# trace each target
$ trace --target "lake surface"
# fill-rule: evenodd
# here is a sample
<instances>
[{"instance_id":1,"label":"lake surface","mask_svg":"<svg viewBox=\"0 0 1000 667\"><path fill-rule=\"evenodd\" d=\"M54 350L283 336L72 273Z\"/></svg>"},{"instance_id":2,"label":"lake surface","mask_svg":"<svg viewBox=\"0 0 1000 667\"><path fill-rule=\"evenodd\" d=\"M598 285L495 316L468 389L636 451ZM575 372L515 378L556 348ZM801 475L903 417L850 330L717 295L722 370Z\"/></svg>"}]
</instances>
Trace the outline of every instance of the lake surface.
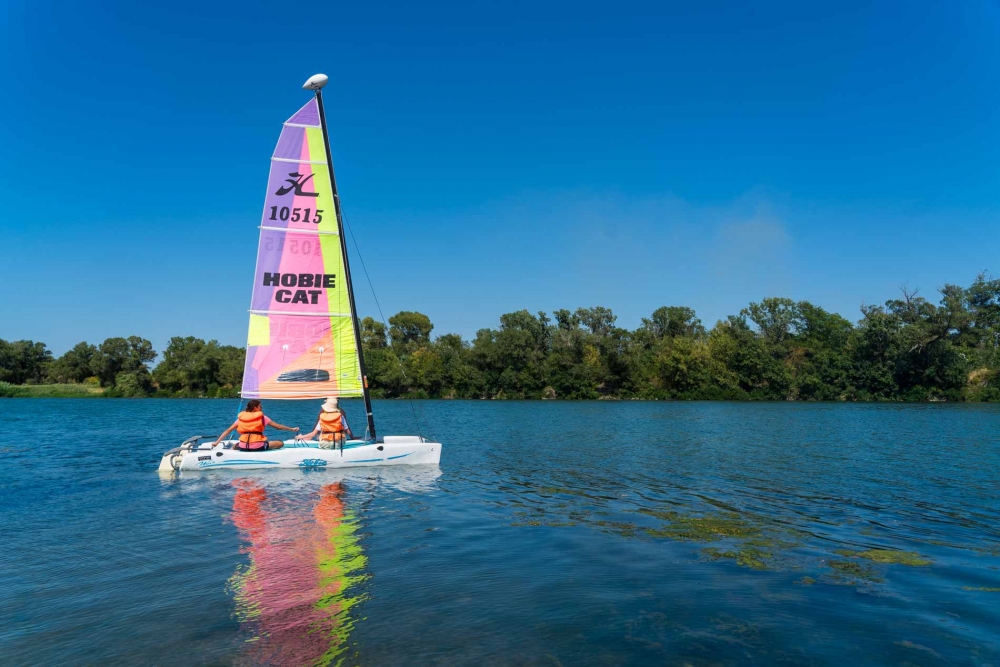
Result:
<instances>
[{"instance_id":1,"label":"lake surface","mask_svg":"<svg viewBox=\"0 0 1000 667\"><path fill-rule=\"evenodd\" d=\"M0 401L7 436L0 468L0 664L264 665L327 664L362 665L1000 665L1000 406L680 403L376 401L381 434L422 432L445 443L441 466L352 471L218 471L162 476L155 472L161 453L194 433L217 433L234 419L238 401L206 400L13 399ZM320 403L264 402L267 414L282 423L311 428ZM363 423L360 401L344 401L352 426Z\"/></svg>"}]
</instances>

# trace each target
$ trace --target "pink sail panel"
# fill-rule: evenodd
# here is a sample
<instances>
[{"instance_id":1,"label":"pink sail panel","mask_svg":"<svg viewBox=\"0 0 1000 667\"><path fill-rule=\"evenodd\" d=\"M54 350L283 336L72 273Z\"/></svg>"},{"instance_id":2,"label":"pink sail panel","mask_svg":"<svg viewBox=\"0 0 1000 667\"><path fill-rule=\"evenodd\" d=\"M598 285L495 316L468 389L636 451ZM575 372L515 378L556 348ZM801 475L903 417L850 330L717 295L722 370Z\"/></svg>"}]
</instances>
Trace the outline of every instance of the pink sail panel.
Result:
<instances>
[{"instance_id":1,"label":"pink sail panel","mask_svg":"<svg viewBox=\"0 0 1000 667\"><path fill-rule=\"evenodd\" d=\"M315 99L310 101L285 123L272 159L263 214L251 305L246 364L242 392L243 398L275 398L304 399L331 396L362 396L360 368L343 265L341 244L331 190L329 168Z\"/></svg>"}]
</instances>

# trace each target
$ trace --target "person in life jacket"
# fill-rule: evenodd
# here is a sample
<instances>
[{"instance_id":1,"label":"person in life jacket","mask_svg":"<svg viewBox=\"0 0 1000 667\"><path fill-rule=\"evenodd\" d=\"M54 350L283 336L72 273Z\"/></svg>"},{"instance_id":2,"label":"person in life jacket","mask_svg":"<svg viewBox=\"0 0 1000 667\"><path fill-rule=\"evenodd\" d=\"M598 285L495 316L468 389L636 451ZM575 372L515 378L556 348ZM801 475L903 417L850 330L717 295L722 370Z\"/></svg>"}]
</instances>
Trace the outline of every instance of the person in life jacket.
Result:
<instances>
[{"instance_id":1,"label":"person in life jacket","mask_svg":"<svg viewBox=\"0 0 1000 667\"><path fill-rule=\"evenodd\" d=\"M348 439L354 437L347 423L345 413L339 407L337 398L330 397L322 404L318 420L313 431L307 434L297 436L297 439L308 440L318 435L321 448L333 448L344 443Z\"/></svg>"},{"instance_id":2,"label":"person in life jacket","mask_svg":"<svg viewBox=\"0 0 1000 667\"><path fill-rule=\"evenodd\" d=\"M264 433L265 426L283 430L298 432L300 428L285 426L271 420L262 413L261 401L257 400L251 400L247 403L246 410L239 413L236 421L224 432L217 439L213 444L213 448L228 437L235 430L239 435L239 441L233 449L244 451L259 451L280 449L284 444L281 440L268 440Z\"/></svg>"}]
</instances>

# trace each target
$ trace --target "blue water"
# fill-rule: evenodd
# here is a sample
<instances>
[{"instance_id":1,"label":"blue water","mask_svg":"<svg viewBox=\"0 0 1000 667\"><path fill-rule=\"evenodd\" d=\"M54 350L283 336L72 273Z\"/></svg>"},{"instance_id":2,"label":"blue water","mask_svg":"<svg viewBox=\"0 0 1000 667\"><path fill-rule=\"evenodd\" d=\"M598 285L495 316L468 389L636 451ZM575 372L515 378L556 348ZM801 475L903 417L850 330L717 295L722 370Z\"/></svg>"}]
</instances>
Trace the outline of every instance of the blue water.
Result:
<instances>
[{"instance_id":1,"label":"blue water","mask_svg":"<svg viewBox=\"0 0 1000 667\"><path fill-rule=\"evenodd\" d=\"M423 432L445 443L440 469L286 472L218 471L162 476L155 471L161 452L195 433L216 433L232 421L236 401L15 399L0 401L5 437L0 464L0 663L7 665L248 665L252 664L437 665L1000 665L1000 406L444 401L382 401L375 406L382 434ZM318 405L265 402L265 412L281 423L311 427ZM346 401L354 427L360 424L361 405Z\"/></svg>"}]
</instances>

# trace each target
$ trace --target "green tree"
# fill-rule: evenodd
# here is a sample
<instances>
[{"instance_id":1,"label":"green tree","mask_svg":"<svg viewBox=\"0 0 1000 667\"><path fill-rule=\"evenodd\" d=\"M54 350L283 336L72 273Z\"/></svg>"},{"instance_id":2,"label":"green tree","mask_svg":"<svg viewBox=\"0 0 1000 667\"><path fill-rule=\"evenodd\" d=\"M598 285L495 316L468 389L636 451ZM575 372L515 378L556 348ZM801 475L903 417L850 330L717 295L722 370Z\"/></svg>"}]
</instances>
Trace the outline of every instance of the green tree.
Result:
<instances>
[{"instance_id":1,"label":"green tree","mask_svg":"<svg viewBox=\"0 0 1000 667\"><path fill-rule=\"evenodd\" d=\"M149 371L147 364L156 358L156 353L149 341L137 336L131 336L127 338L109 338L99 345L91 360L91 370L99 380L102 387L114 387L116 376L122 372L130 372Z\"/></svg>"},{"instance_id":2,"label":"green tree","mask_svg":"<svg viewBox=\"0 0 1000 667\"><path fill-rule=\"evenodd\" d=\"M657 358L657 375L662 387L673 397L699 397L701 392L711 384L711 374L712 364L710 348L706 343L687 335L679 335L669 339L660 346Z\"/></svg>"},{"instance_id":3,"label":"green tree","mask_svg":"<svg viewBox=\"0 0 1000 667\"><path fill-rule=\"evenodd\" d=\"M364 317L361 322L361 333L363 350L371 350L383 348L387 346L387 333L385 325L381 322L379 322L370 317Z\"/></svg>"},{"instance_id":4,"label":"green tree","mask_svg":"<svg viewBox=\"0 0 1000 667\"><path fill-rule=\"evenodd\" d=\"M389 333L394 346L410 347L414 348L429 343L433 326L427 316L419 312L403 311L389 318L390 329Z\"/></svg>"},{"instance_id":5,"label":"green tree","mask_svg":"<svg viewBox=\"0 0 1000 667\"><path fill-rule=\"evenodd\" d=\"M798 331L802 324L798 305L790 299L784 298L765 298L759 303L752 303L745 309L741 311L741 315L750 319L758 328L760 334L768 343L779 344L784 342Z\"/></svg>"},{"instance_id":6,"label":"green tree","mask_svg":"<svg viewBox=\"0 0 1000 667\"><path fill-rule=\"evenodd\" d=\"M680 336L693 337L704 336L705 330L700 319L697 318L693 308L677 306L660 307L653 312L649 319L642 318L642 327L655 339L672 338Z\"/></svg>"},{"instance_id":7,"label":"green tree","mask_svg":"<svg viewBox=\"0 0 1000 667\"><path fill-rule=\"evenodd\" d=\"M471 346L467 343L457 334L447 334L439 337L435 343L435 348L442 361L445 379L441 394L453 398L477 398L483 395L483 380L481 372L473 365L472 360Z\"/></svg>"},{"instance_id":8,"label":"green tree","mask_svg":"<svg viewBox=\"0 0 1000 667\"><path fill-rule=\"evenodd\" d=\"M884 308L876 306L862 306L863 318L859 324L857 335L852 341L848 352L852 360L851 377L851 384L857 390L856 397L864 399L891 399L897 395L896 372L896 365L902 350L901 332L902 324L894 314L886 312Z\"/></svg>"},{"instance_id":9,"label":"green tree","mask_svg":"<svg viewBox=\"0 0 1000 667\"><path fill-rule=\"evenodd\" d=\"M47 372L48 381L58 383L81 383L93 374L91 367L91 362L96 352L96 347L86 342L80 342L49 365Z\"/></svg>"},{"instance_id":10,"label":"green tree","mask_svg":"<svg viewBox=\"0 0 1000 667\"><path fill-rule=\"evenodd\" d=\"M930 303L915 291L903 290L903 298L887 301L885 310L901 322L899 335L901 350L896 359L894 380L899 393L915 400L942 396L957 399L966 383L967 374L970 369L969 356L956 347L965 342L974 342L974 316L968 307L966 290L956 285L946 285L940 290L941 296L940 306Z\"/></svg>"},{"instance_id":11,"label":"green tree","mask_svg":"<svg viewBox=\"0 0 1000 667\"><path fill-rule=\"evenodd\" d=\"M40 383L44 380L48 366L52 360L52 354L44 343L27 340L8 342L0 339L0 381L16 384L33 383Z\"/></svg>"},{"instance_id":12,"label":"green tree","mask_svg":"<svg viewBox=\"0 0 1000 667\"><path fill-rule=\"evenodd\" d=\"M726 321L718 323L709 336L710 349L716 366L724 368L726 372L718 377L722 387L732 389L737 388L749 398L761 400L783 400L789 397L792 381L790 369L785 363L784 358L774 353L784 348L777 347L762 335L756 335L747 322L746 317L742 315L730 316Z\"/></svg>"},{"instance_id":13,"label":"green tree","mask_svg":"<svg viewBox=\"0 0 1000 667\"><path fill-rule=\"evenodd\" d=\"M500 315L500 330L483 329L478 332L472 347L472 359L483 374L486 391L490 396L519 397L533 397L540 396L545 385L542 364L548 352L549 332L549 320L543 312L536 317L525 310Z\"/></svg>"},{"instance_id":14,"label":"green tree","mask_svg":"<svg viewBox=\"0 0 1000 667\"><path fill-rule=\"evenodd\" d=\"M173 392L180 392L198 395L218 395L221 390L234 390L242 383L242 369L245 350L231 346L223 346L214 340L206 342L202 339L188 336L171 338L161 360L152 373L152 378L161 389ZM235 391L221 391L225 395L233 394Z\"/></svg>"},{"instance_id":15,"label":"green tree","mask_svg":"<svg viewBox=\"0 0 1000 667\"><path fill-rule=\"evenodd\" d=\"M793 374L793 386L790 397L806 400L837 400L847 396L851 364L846 349L854 333L854 326L846 319L805 301L800 301L797 305L799 317L797 324L797 335L789 340L788 362Z\"/></svg>"},{"instance_id":16,"label":"green tree","mask_svg":"<svg viewBox=\"0 0 1000 667\"><path fill-rule=\"evenodd\" d=\"M392 348L384 347L383 348L365 349L364 354L366 370L369 378L369 385L373 395L378 398L387 397L397 397L405 395L408 390L407 382L400 358Z\"/></svg>"},{"instance_id":17,"label":"green tree","mask_svg":"<svg viewBox=\"0 0 1000 667\"><path fill-rule=\"evenodd\" d=\"M139 398L149 396L152 391L152 386L150 373L144 369L125 371L118 373L115 379L114 389L108 395L129 398Z\"/></svg>"}]
</instances>

